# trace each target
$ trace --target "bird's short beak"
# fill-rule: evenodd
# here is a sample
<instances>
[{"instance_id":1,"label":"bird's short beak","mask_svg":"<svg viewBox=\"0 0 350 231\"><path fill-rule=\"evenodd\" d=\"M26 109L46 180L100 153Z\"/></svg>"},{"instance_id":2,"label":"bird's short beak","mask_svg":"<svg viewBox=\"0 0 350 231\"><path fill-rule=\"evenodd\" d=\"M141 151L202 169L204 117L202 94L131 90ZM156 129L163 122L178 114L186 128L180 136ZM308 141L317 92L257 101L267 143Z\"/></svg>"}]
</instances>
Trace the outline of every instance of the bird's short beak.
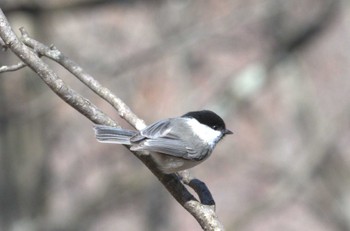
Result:
<instances>
[{"instance_id":1,"label":"bird's short beak","mask_svg":"<svg viewBox=\"0 0 350 231\"><path fill-rule=\"evenodd\" d=\"M233 134L233 132L227 129L225 129L224 133L225 135L232 134Z\"/></svg>"}]
</instances>

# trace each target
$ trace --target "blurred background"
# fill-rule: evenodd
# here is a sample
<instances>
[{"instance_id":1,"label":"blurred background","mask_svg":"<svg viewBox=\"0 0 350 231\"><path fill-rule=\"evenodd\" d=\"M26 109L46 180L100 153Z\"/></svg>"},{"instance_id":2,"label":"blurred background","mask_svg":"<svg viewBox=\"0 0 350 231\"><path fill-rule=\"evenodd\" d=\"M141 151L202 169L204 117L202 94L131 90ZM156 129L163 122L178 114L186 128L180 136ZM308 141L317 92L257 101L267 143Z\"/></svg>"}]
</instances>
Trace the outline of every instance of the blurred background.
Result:
<instances>
[{"instance_id":1,"label":"blurred background","mask_svg":"<svg viewBox=\"0 0 350 231\"><path fill-rule=\"evenodd\" d=\"M128 104L134 112L148 123L167 117L179 116L190 110L211 109L224 117L227 127L236 133L223 139L209 160L191 171L208 185L216 201L218 215L227 230L252 231L296 230L341 231L350 230L350 77L350 2L346 0L207 0L162 0L135 1L121 0L0 0L0 5L17 34L19 27L24 26L32 37L48 45L53 44ZM183 209L141 163L122 146L96 143L90 122L60 99L29 69L25 68L15 72L0 74L0 231L57 230L129 230L202 230L194 218ZM107 103L100 99L57 64L44 58L47 63L71 86L119 122L123 127L130 128ZM18 59L8 51L0 51L0 66L18 63Z\"/></svg>"}]
</instances>

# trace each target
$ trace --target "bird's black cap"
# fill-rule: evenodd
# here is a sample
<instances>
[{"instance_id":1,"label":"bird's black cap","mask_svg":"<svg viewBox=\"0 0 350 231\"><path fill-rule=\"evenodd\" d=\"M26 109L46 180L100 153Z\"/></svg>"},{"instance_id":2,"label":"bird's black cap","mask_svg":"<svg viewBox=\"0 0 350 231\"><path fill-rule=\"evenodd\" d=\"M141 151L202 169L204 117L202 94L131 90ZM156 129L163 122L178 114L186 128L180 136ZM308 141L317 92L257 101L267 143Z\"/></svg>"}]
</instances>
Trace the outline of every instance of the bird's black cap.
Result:
<instances>
[{"instance_id":1,"label":"bird's black cap","mask_svg":"<svg viewBox=\"0 0 350 231\"><path fill-rule=\"evenodd\" d=\"M192 111L185 114L182 117L194 118L199 122L208 126L215 130L220 131L224 134L233 134L233 132L227 129L226 130L226 126L222 118L215 113L209 110L203 110L199 111Z\"/></svg>"}]
</instances>

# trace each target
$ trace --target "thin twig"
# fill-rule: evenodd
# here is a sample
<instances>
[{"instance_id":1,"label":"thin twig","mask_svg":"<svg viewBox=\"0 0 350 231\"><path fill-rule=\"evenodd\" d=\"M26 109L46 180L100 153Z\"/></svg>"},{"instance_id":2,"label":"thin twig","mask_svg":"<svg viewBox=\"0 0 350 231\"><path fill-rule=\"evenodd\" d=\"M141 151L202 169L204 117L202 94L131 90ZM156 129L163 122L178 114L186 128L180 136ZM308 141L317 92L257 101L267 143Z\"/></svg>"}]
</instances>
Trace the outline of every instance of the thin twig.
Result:
<instances>
[{"instance_id":1,"label":"thin twig","mask_svg":"<svg viewBox=\"0 0 350 231\"><path fill-rule=\"evenodd\" d=\"M0 36L4 42L7 47L14 53L43 80L55 93L67 103L84 115L86 117L95 123L106 124L113 126L117 125L115 121L110 118L98 108L94 105L87 99L83 97L71 88L61 79L58 76L54 71L50 69L48 65L41 60L35 52L26 46L20 41L12 30L6 18L1 9L0 10Z\"/></svg>"},{"instance_id":2,"label":"thin twig","mask_svg":"<svg viewBox=\"0 0 350 231\"><path fill-rule=\"evenodd\" d=\"M49 58L55 61L64 67L98 95L105 100L114 107L121 117L127 121L131 125L140 130L146 126L143 120L139 119L122 100L117 97L107 88L102 86L98 81L86 72L77 63L70 59L66 56L54 46L52 45L49 47L29 37L28 33L27 33L23 27L19 29L22 35L21 41L22 40L24 44L30 47L35 50L39 54Z\"/></svg>"},{"instance_id":3,"label":"thin twig","mask_svg":"<svg viewBox=\"0 0 350 231\"><path fill-rule=\"evenodd\" d=\"M26 64L22 62L20 62L18 63L13 65L7 66L5 65L0 67L0 73L7 72L17 71L18 70L26 66Z\"/></svg>"}]
</instances>

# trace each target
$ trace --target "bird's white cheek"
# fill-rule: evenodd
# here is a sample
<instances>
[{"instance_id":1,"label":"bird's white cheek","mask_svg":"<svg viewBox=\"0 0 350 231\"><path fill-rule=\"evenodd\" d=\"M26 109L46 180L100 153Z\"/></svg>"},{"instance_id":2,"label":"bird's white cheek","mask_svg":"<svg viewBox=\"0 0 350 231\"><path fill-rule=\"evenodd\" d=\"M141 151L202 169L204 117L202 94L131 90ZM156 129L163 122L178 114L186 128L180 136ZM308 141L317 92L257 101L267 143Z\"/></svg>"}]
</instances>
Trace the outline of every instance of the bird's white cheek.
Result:
<instances>
[{"instance_id":1,"label":"bird's white cheek","mask_svg":"<svg viewBox=\"0 0 350 231\"><path fill-rule=\"evenodd\" d=\"M190 120L188 123L191 127L193 131L196 131L195 135L196 135L202 140L207 143L213 148L218 140L220 140L220 139L222 135L220 131L217 131L207 126L202 124L195 120Z\"/></svg>"}]
</instances>

